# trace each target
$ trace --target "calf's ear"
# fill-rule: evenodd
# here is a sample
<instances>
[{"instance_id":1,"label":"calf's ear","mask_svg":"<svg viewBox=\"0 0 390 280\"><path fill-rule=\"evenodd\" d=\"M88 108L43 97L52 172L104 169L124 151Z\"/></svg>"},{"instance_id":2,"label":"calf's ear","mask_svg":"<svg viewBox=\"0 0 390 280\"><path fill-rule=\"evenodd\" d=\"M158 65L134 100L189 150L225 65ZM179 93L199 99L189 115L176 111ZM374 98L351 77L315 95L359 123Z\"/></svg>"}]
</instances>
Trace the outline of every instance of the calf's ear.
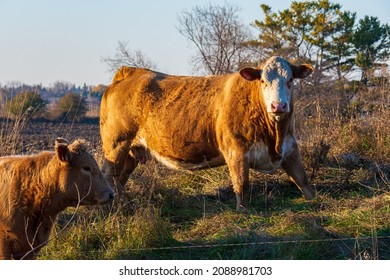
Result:
<instances>
[{"instance_id":1,"label":"calf's ear","mask_svg":"<svg viewBox=\"0 0 390 280\"><path fill-rule=\"evenodd\" d=\"M56 140L56 145L57 143L61 144L65 144L69 145L69 141L64 138L60 137L59 136Z\"/></svg>"},{"instance_id":2,"label":"calf's ear","mask_svg":"<svg viewBox=\"0 0 390 280\"><path fill-rule=\"evenodd\" d=\"M308 64L303 64L298 66L292 65L293 77L294 78L300 78L302 79L307 77L314 71L314 67L312 65Z\"/></svg>"},{"instance_id":3,"label":"calf's ear","mask_svg":"<svg viewBox=\"0 0 390 280\"><path fill-rule=\"evenodd\" d=\"M244 78L249 81L254 81L252 80L260 79L261 75L261 70L254 68L246 67L248 68L244 68L239 71L240 75Z\"/></svg>"},{"instance_id":4,"label":"calf's ear","mask_svg":"<svg viewBox=\"0 0 390 280\"><path fill-rule=\"evenodd\" d=\"M61 138L57 138L56 142L55 143L55 148L56 154L61 163L68 165L70 164L72 159L72 155L68 147L69 143L66 139Z\"/></svg>"}]
</instances>

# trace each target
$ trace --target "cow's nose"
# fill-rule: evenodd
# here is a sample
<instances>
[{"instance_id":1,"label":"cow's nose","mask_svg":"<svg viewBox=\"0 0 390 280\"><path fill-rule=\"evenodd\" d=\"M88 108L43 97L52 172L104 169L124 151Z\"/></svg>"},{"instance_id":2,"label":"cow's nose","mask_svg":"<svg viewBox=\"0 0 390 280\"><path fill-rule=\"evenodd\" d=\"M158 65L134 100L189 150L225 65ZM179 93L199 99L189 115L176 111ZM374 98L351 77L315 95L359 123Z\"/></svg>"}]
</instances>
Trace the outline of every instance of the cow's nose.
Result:
<instances>
[{"instance_id":1,"label":"cow's nose","mask_svg":"<svg viewBox=\"0 0 390 280\"><path fill-rule=\"evenodd\" d=\"M112 192L110 192L109 197L110 200L113 200L115 196L116 195Z\"/></svg>"},{"instance_id":2,"label":"cow's nose","mask_svg":"<svg viewBox=\"0 0 390 280\"><path fill-rule=\"evenodd\" d=\"M271 111L274 113L285 113L287 109L287 103L283 102L274 102L276 101L272 102L271 107Z\"/></svg>"}]
</instances>

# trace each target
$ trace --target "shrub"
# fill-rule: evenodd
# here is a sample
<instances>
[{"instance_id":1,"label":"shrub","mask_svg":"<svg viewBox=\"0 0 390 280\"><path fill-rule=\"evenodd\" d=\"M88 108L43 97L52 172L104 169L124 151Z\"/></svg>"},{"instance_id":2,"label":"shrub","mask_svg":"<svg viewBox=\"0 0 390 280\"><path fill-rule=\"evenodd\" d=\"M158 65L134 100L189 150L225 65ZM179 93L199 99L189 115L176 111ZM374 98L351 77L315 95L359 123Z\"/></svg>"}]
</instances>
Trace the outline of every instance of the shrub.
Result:
<instances>
[{"instance_id":1,"label":"shrub","mask_svg":"<svg viewBox=\"0 0 390 280\"><path fill-rule=\"evenodd\" d=\"M87 110L87 105L85 100L80 95L73 93L69 93L64 96L58 100L54 107L52 111L52 115L54 119L58 119L66 121L81 121L85 117Z\"/></svg>"},{"instance_id":2,"label":"shrub","mask_svg":"<svg viewBox=\"0 0 390 280\"><path fill-rule=\"evenodd\" d=\"M35 116L40 117L46 110L47 101L43 100L39 93L33 92L22 92L14 97L14 98L6 103L5 110L14 118L22 116L26 116L28 118Z\"/></svg>"}]
</instances>

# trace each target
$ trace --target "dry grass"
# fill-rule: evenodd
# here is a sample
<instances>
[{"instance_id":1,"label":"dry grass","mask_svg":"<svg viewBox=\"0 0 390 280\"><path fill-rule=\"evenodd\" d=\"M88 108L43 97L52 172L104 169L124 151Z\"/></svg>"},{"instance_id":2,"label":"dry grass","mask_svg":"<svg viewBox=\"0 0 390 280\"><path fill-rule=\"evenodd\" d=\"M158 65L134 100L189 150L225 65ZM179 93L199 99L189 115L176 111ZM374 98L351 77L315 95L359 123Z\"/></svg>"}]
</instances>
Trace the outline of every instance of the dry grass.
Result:
<instances>
[{"instance_id":1,"label":"dry grass","mask_svg":"<svg viewBox=\"0 0 390 280\"><path fill-rule=\"evenodd\" d=\"M25 126L28 120L27 115L23 115L12 118L8 114L8 117L2 118L0 116L0 156L19 154L22 148L20 144L21 142L21 132Z\"/></svg>"}]
</instances>

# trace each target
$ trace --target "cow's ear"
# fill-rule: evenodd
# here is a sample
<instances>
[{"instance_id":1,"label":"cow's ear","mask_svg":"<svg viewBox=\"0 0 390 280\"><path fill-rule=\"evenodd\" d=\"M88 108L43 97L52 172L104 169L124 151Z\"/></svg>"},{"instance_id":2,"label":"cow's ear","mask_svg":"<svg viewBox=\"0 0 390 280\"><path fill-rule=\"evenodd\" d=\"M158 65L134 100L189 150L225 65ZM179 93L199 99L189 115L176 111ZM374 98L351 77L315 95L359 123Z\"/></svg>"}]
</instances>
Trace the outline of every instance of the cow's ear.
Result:
<instances>
[{"instance_id":1,"label":"cow's ear","mask_svg":"<svg viewBox=\"0 0 390 280\"><path fill-rule=\"evenodd\" d=\"M255 68L251 68L247 67L249 68L244 68L239 71L240 75L245 79L249 81L253 81L257 79L260 79L261 75L261 70Z\"/></svg>"},{"instance_id":2,"label":"cow's ear","mask_svg":"<svg viewBox=\"0 0 390 280\"><path fill-rule=\"evenodd\" d=\"M296 66L292 65L293 74L293 78L300 78L302 79L307 77L314 71L314 67L312 65L308 64L301 64L303 65Z\"/></svg>"},{"instance_id":3,"label":"cow's ear","mask_svg":"<svg viewBox=\"0 0 390 280\"><path fill-rule=\"evenodd\" d=\"M55 144L55 148L56 154L61 163L68 165L70 164L72 159L72 155L68 147L69 143L66 139L62 138L57 138Z\"/></svg>"}]
</instances>

